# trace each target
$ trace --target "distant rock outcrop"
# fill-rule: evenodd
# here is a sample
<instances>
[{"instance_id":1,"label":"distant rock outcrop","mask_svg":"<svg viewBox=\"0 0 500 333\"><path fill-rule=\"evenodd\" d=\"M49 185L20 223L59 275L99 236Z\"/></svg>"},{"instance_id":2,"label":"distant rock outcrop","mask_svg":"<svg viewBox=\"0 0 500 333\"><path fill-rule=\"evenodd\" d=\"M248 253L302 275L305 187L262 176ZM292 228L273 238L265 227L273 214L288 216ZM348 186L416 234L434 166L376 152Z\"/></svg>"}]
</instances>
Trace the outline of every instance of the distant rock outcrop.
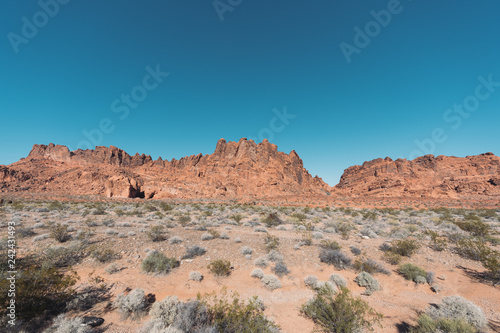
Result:
<instances>
[{"instance_id":1,"label":"distant rock outcrop","mask_svg":"<svg viewBox=\"0 0 500 333\"><path fill-rule=\"evenodd\" d=\"M149 155L138 155L131 156L124 151L113 146L107 147L98 146L93 150L81 150L71 151L65 146L51 144L47 145L34 145L27 158L0 169L0 179L2 191L19 191L26 190L67 194L104 195L110 197L139 198L167 198L171 197L188 198L213 197L258 197L288 195L325 195L331 188L319 178L311 176L294 150L289 154L278 151L277 146L265 140L257 145L254 141L243 138L236 142L227 142L223 139L218 140L214 153L207 155L200 154L184 157L179 160L166 161L160 158L154 161Z\"/></svg>"},{"instance_id":2,"label":"distant rock outcrop","mask_svg":"<svg viewBox=\"0 0 500 333\"><path fill-rule=\"evenodd\" d=\"M427 155L412 160L380 158L346 169L339 183L333 188L329 186L319 177L312 177L304 167L301 159L293 149L289 154L278 151L277 146L266 140L258 144L243 137L237 142L231 142L221 139L217 142L214 153L206 155L198 154L168 161L160 158L153 161L150 155L130 155L116 147L97 147L93 150L81 150L71 151L65 146L51 144L47 145L34 145L28 157L8 166L0 166L0 192L24 192L60 195L97 195L110 197L158 199L169 198L238 198L253 199L288 196L298 198L309 196L351 197L355 198L370 197L450 198L454 199L471 198L478 201L484 198L500 198L500 158L490 153L462 158Z\"/></svg>"},{"instance_id":3,"label":"distant rock outcrop","mask_svg":"<svg viewBox=\"0 0 500 333\"><path fill-rule=\"evenodd\" d=\"M486 153L475 156L468 156L464 158L454 157L426 155L410 161L403 159L398 159L394 161L388 157L384 159L379 158L356 166L352 166L345 170L339 183L335 187L335 193L347 196L426 197L438 198L443 197L458 198L462 196L500 196L500 158L491 153Z\"/></svg>"}]
</instances>

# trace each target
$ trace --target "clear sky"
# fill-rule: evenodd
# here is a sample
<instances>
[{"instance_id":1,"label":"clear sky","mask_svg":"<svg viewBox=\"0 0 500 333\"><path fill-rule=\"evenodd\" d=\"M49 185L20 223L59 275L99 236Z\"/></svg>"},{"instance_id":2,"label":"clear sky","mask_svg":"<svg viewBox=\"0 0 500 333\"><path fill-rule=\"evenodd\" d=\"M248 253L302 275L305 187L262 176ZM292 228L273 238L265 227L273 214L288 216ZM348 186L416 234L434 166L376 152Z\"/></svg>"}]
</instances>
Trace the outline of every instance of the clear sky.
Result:
<instances>
[{"instance_id":1,"label":"clear sky","mask_svg":"<svg viewBox=\"0 0 500 333\"><path fill-rule=\"evenodd\" d=\"M27 155L34 143L67 145L71 150L96 145L114 145L132 154L139 152L170 159L198 153L212 153L219 138L236 141L243 136L260 140L266 137L285 153L295 149L311 174L320 176L332 186L336 184L345 168L379 157L411 158L428 153L461 156L492 152L500 155L500 2L488 0L469 1L379 0L350 1L334 0L303 1L235 0L201 1L157 0L140 1L122 0L99 1L53 0L29 1L4 0L0 2L0 164L9 164Z\"/></svg>"}]
</instances>

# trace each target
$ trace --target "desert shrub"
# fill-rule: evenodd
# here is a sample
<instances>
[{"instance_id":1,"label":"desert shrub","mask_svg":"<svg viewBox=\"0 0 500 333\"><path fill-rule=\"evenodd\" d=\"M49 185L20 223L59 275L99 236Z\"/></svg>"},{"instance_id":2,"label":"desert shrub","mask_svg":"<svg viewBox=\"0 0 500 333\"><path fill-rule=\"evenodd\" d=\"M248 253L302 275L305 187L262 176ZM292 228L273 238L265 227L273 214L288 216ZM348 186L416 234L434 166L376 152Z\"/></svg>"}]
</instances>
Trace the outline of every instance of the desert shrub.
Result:
<instances>
[{"instance_id":1,"label":"desert shrub","mask_svg":"<svg viewBox=\"0 0 500 333\"><path fill-rule=\"evenodd\" d=\"M91 251L91 257L97 261L101 263L105 263L120 258L119 254L117 254L114 250L110 249L102 248L96 248Z\"/></svg>"},{"instance_id":2,"label":"desert shrub","mask_svg":"<svg viewBox=\"0 0 500 333\"><path fill-rule=\"evenodd\" d=\"M386 252L390 251L392 247L390 243L385 242L379 246L379 248L382 252Z\"/></svg>"},{"instance_id":3,"label":"desert shrub","mask_svg":"<svg viewBox=\"0 0 500 333\"><path fill-rule=\"evenodd\" d=\"M116 235L119 233L116 230L112 229L106 229L105 232L105 234L111 236Z\"/></svg>"},{"instance_id":4,"label":"desert shrub","mask_svg":"<svg viewBox=\"0 0 500 333\"><path fill-rule=\"evenodd\" d=\"M168 296L161 301L154 303L151 308L149 314L153 320L158 320L161 324L161 326L166 327L171 326L174 322L180 311L180 307L181 303L176 296Z\"/></svg>"},{"instance_id":5,"label":"desert shrub","mask_svg":"<svg viewBox=\"0 0 500 333\"><path fill-rule=\"evenodd\" d=\"M163 234L164 230L163 226L157 225L156 226L152 226L147 232L147 236L149 237L151 241L156 242L162 241L165 239L164 238Z\"/></svg>"},{"instance_id":6,"label":"desert shrub","mask_svg":"<svg viewBox=\"0 0 500 333\"><path fill-rule=\"evenodd\" d=\"M77 244L73 244L67 247L65 247L60 245L52 246L43 251L40 260L41 265L45 268L63 268L72 266L78 264L86 255L85 249Z\"/></svg>"},{"instance_id":7,"label":"desert shrub","mask_svg":"<svg viewBox=\"0 0 500 333\"><path fill-rule=\"evenodd\" d=\"M161 202L159 205L160 208L164 211L170 211L174 209L175 207L172 205L165 202Z\"/></svg>"},{"instance_id":8,"label":"desert shrub","mask_svg":"<svg viewBox=\"0 0 500 333\"><path fill-rule=\"evenodd\" d=\"M90 239L94 234L93 232L88 229L86 230L78 230L75 236L75 238L81 242L82 244L86 244L90 243Z\"/></svg>"},{"instance_id":9,"label":"desert shrub","mask_svg":"<svg viewBox=\"0 0 500 333\"><path fill-rule=\"evenodd\" d=\"M257 227L255 227L254 230L256 232L260 232L267 233L268 231L265 227L259 226Z\"/></svg>"},{"instance_id":10,"label":"desert shrub","mask_svg":"<svg viewBox=\"0 0 500 333\"><path fill-rule=\"evenodd\" d=\"M213 260L215 261L211 261L208 267L211 273L217 276L229 276L231 273L231 265L230 261L224 260Z\"/></svg>"},{"instance_id":11,"label":"desert shrub","mask_svg":"<svg viewBox=\"0 0 500 333\"><path fill-rule=\"evenodd\" d=\"M402 256L410 257L417 252L417 251L420 247L420 245L417 240L409 238L409 239L400 240L396 240L392 242L392 245L389 251L390 251L399 255Z\"/></svg>"},{"instance_id":12,"label":"desert shrub","mask_svg":"<svg viewBox=\"0 0 500 333\"><path fill-rule=\"evenodd\" d=\"M206 249L197 245L192 245L194 246L191 246L186 249L186 254L181 258L184 259L190 259L195 257L204 255L206 253Z\"/></svg>"},{"instance_id":13,"label":"desert shrub","mask_svg":"<svg viewBox=\"0 0 500 333\"><path fill-rule=\"evenodd\" d=\"M462 319L474 327L479 330L486 328L488 321L482 309L473 303L460 296L451 296L443 298L442 303L434 307L433 305L426 310L427 315L434 319Z\"/></svg>"},{"instance_id":14,"label":"desert shrub","mask_svg":"<svg viewBox=\"0 0 500 333\"><path fill-rule=\"evenodd\" d=\"M302 233L302 237L300 241L301 246L311 246L313 242L312 233L309 231L305 231Z\"/></svg>"},{"instance_id":15,"label":"desert shrub","mask_svg":"<svg viewBox=\"0 0 500 333\"><path fill-rule=\"evenodd\" d=\"M91 210L92 215L105 215L106 213L106 211L104 207L99 206Z\"/></svg>"},{"instance_id":16,"label":"desert shrub","mask_svg":"<svg viewBox=\"0 0 500 333\"><path fill-rule=\"evenodd\" d=\"M255 258L254 264L255 266L262 267L264 268L268 266L268 262L267 257L260 257L256 259Z\"/></svg>"},{"instance_id":17,"label":"desert shrub","mask_svg":"<svg viewBox=\"0 0 500 333\"><path fill-rule=\"evenodd\" d=\"M417 282L417 277L423 277L425 282L426 281L427 273L425 270L418 266L414 265L410 263L406 263L408 264L403 264L399 266L398 271L397 269L398 274L402 275L405 279Z\"/></svg>"},{"instance_id":18,"label":"desert shrub","mask_svg":"<svg viewBox=\"0 0 500 333\"><path fill-rule=\"evenodd\" d=\"M214 239L214 236L210 233L206 232L208 233L204 233L201 237L202 242L203 241L206 241Z\"/></svg>"},{"instance_id":19,"label":"desert shrub","mask_svg":"<svg viewBox=\"0 0 500 333\"><path fill-rule=\"evenodd\" d=\"M384 261L392 265L398 265L402 260L404 258L400 255L396 253L389 251L387 252L385 252L383 256Z\"/></svg>"},{"instance_id":20,"label":"desert shrub","mask_svg":"<svg viewBox=\"0 0 500 333\"><path fill-rule=\"evenodd\" d=\"M91 327L83 324L83 319L78 317L74 318L67 318L66 315L59 315L54 321L54 322L49 328L44 331L44 333L90 333L93 331Z\"/></svg>"},{"instance_id":21,"label":"desert shrub","mask_svg":"<svg viewBox=\"0 0 500 333\"><path fill-rule=\"evenodd\" d=\"M224 233L221 233L219 238L221 239L225 239L226 240L230 238L229 234L226 233L226 232L222 232Z\"/></svg>"},{"instance_id":22,"label":"desert shrub","mask_svg":"<svg viewBox=\"0 0 500 333\"><path fill-rule=\"evenodd\" d=\"M279 217L277 213L271 213L265 218L261 221L268 227L278 226L279 225L283 223L281 219Z\"/></svg>"},{"instance_id":23,"label":"desert shrub","mask_svg":"<svg viewBox=\"0 0 500 333\"><path fill-rule=\"evenodd\" d=\"M275 333L279 332L279 327L271 321L266 318L263 313L264 308L262 303L256 296L246 301L240 299L238 293L229 294L224 289L219 295L211 294L197 297L207 309L209 316L211 325L216 328L211 332L226 332L230 333L243 332Z\"/></svg>"},{"instance_id":24,"label":"desert shrub","mask_svg":"<svg viewBox=\"0 0 500 333\"><path fill-rule=\"evenodd\" d=\"M50 236L50 234L44 234L36 236L35 236L32 241L34 242L38 242L49 238Z\"/></svg>"},{"instance_id":25,"label":"desert shrub","mask_svg":"<svg viewBox=\"0 0 500 333\"><path fill-rule=\"evenodd\" d=\"M491 249L488 253L484 254L481 260L482 265L487 269L488 273L488 277L494 281L500 281L500 253L496 251L492 250Z\"/></svg>"},{"instance_id":26,"label":"desert shrub","mask_svg":"<svg viewBox=\"0 0 500 333\"><path fill-rule=\"evenodd\" d=\"M296 219L300 222L302 222L307 219L307 216L305 214L301 213L294 213L290 215L291 217Z\"/></svg>"},{"instance_id":27,"label":"desert shrub","mask_svg":"<svg viewBox=\"0 0 500 333\"><path fill-rule=\"evenodd\" d=\"M59 223L51 223L49 226L50 236L57 241L61 243L65 242L70 239L70 235L67 229L67 226Z\"/></svg>"},{"instance_id":28,"label":"desert shrub","mask_svg":"<svg viewBox=\"0 0 500 333\"><path fill-rule=\"evenodd\" d=\"M103 219L102 223L104 226L111 227L114 225L114 220L110 218L107 218Z\"/></svg>"},{"instance_id":29,"label":"desert shrub","mask_svg":"<svg viewBox=\"0 0 500 333\"><path fill-rule=\"evenodd\" d=\"M148 273L159 273L168 274L170 271L179 266L179 262L175 258L167 257L163 254L156 251L152 251L148 256L142 263L142 270Z\"/></svg>"},{"instance_id":30,"label":"desert shrub","mask_svg":"<svg viewBox=\"0 0 500 333\"><path fill-rule=\"evenodd\" d=\"M271 250L266 256L266 257L269 261L276 262L282 262L284 259L283 255L279 252L275 250Z\"/></svg>"},{"instance_id":31,"label":"desert shrub","mask_svg":"<svg viewBox=\"0 0 500 333\"><path fill-rule=\"evenodd\" d=\"M174 236L169 239L169 244L173 245L176 244L183 242L182 238L181 238L177 236Z\"/></svg>"},{"instance_id":32,"label":"desert shrub","mask_svg":"<svg viewBox=\"0 0 500 333\"><path fill-rule=\"evenodd\" d=\"M280 242L278 237L273 235L267 234L264 239L265 247L268 252L272 250L274 250L278 248Z\"/></svg>"},{"instance_id":33,"label":"desert shrub","mask_svg":"<svg viewBox=\"0 0 500 333\"><path fill-rule=\"evenodd\" d=\"M478 261L483 258L487 257L491 250L487 245L485 241L481 239L467 238L463 238L457 241L455 250L459 255L464 257L470 259Z\"/></svg>"},{"instance_id":34,"label":"desert shrub","mask_svg":"<svg viewBox=\"0 0 500 333\"><path fill-rule=\"evenodd\" d=\"M325 239L321 241L319 246L323 249L328 250L339 250L342 248L340 244L337 241Z\"/></svg>"},{"instance_id":35,"label":"desert shrub","mask_svg":"<svg viewBox=\"0 0 500 333\"><path fill-rule=\"evenodd\" d=\"M486 237L490 234L490 229L489 225L484 222L477 216L473 214L469 214L465 216L463 221L456 221L454 222L460 229L470 233L474 236L482 237Z\"/></svg>"},{"instance_id":36,"label":"desert shrub","mask_svg":"<svg viewBox=\"0 0 500 333\"><path fill-rule=\"evenodd\" d=\"M99 225L96 221L90 218L87 218L84 222L87 227L95 227Z\"/></svg>"},{"instance_id":37,"label":"desert shrub","mask_svg":"<svg viewBox=\"0 0 500 333\"><path fill-rule=\"evenodd\" d=\"M252 271L250 275L255 278L262 279L264 275L263 271L260 269L259 268L252 270Z\"/></svg>"},{"instance_id":38,"label":"desert shrub","mask_svg":"<svg viewBox=\"0 0 500 333\"><path fill-rule=\"evenodd\" d=\"M353 245L351 245L350 248L351 253L356 256L360 255L362 252L362 251Z\"/></svg>"},{"instance_id":39,"label":"desert shrub","mask_svg":"<svg viewBox=\"0 0 500 333\"><path fill-rule=\"evenodd\" d=\"M16 235L20 238L32 237L33 236L36 234L33 229L35 228L31 227L17 227L16 230Z\"/></svg>"},{"instance_id":40,"label":"desert shrub","mask_svg":"<svg viewBox=\"0 0 500 333\"><path fill-rule=\"evenodd\" d=\"M272 274L268 274L270 275L264 275L264 276L261 280L262 284L268 289L272 291L276 289L278 289L282 287L282 285L278 277Z\"/></svg>"},{"instance_id":41,"label":"desert shrub","mask_svg":"<svg viewBox=\"0 0 500 333\"><path fill-rule=\"evenodd\" d=\"M131 319L138 320L144 316L147 311L148 303L145 296L144 290L140 289L133 289L128 295L122 294L124 293L118 295L113 303L119 312L123 321L130 317Z\"/></svg>"},{"instance_id":42,"label":"desert shrub","mask_svg":"<svg viewBox=\"0 0 500 333\"><path fill-rule=\"evenodd\" d=\"M281 277L290 273L285 263L281 262L277 262L273 268L272 269L273 272L280 277Z\"/></svg>"},{"instance_id":43,"label":"desert shrub","mask_svg":"<svg viewBox=\"0 0 500 333\"><path fill-rule=\"evenodd\" d=\"M344 222L339 222L341 223L337 223L335 227L337 233L341 234L342 239L348 239L350 236L351 231L356 229L356 228L352 223Z\"/></svg>"},{"instance_id":44,"label":"desert shrub","mask_svg":"<svg viewBox=\"0 0 500 333\"><path fill-rule=\"evenodd\" d=\"M335 296L333 291L326 287L320 289L313 299L302 305L300 312L305 317L312 320L319 329L324 332L343 333L350 333L359 332L364 329L371 331L374 324L379 324L383 316L371 308L366 302L359 298L353 298L347 288L341 287L339 292Z\"/></svg>"},{"instance_id":45,"label":"desert shrub","mask_svg":"<svg viewBox=\"0 0 500 333\"><path fill-rule=\"evenodd\" d=\"M465 320L460 318L448 319L441 318L435 319L432 318L426 314L421 314L417 320L417 326L409 328L409 333L433 333L437 332L444 333L476 333L479 331L471 325Z\"/></svg>"},{"instance_id":46,"label":"desert shrub","mask_svg":"<svg viewBox=\"0 0 500 333\"><path fill-rule=\"evenodd\" d=\"M479 212L478 211L478 216L485 218L496 219L497 221L499 217L497 214L495 209L485 209Z\"/></svg>"},{"instance_id":47,"label":"desert shrub","mask_svg":"<svg viewBox=\"0 0 500 333\"><path fill-rule=\"evenodd\" d=\"M209 229L211 230L208 230L208 233L212 235L214 239L215 238L220 238L220 233L217 231L213 229Z\"/></svg>"},{"instance_id":48,"label":"desert shrub","mask_svg":"<svg viewBox=\"0 0 500 333\"><path fill-rule=\"evenodd\" d=\"M354 269L359 272L366 272L372 274L376 273L380 273L388 275L390 275L390 271L389 271L379 263L371 259L361 258L357 258L359 259L356 259L353 265Z\"/></svg>"},{"instance_id":49,"label":"desert shrub","mask_svg":"<svg viewBox=\"0 0 500 333\"><path fill-rule=\"evenodd\" d=\"M120 267L116 263L112 263L106 267L105 270L109 275L116 273L120 271Z\"/></svg>"},{"instance_id":50,"label":"desert shrub","mask_svg":"<svg viewBox=\"0 0 500 333\"><path fill-rule=\"evenodd\" d=\"M447 246L447 242L446 238L441 238L437 232L435 231L430 230L426 230L423 234L429 235L431 239L431 243L430 246L433 250L438 251L443 251L445 250Z\"/></svg>"},{"instance_id":51,"label":"desert shrub","mask_svg":"<svg viewBox=\"0 0 500 333\"><path fill-rule=\"evenodd\" d=\"M203 279L204 278L202 274L196 271L192 271L194 272L190 272L189 276L189 280L195 281L197 282L201 282Z\"/></svg>"},{"instance_id":52,"label":"desert shrub","mask_svg":"<svg viewBox=\"0 0 500 333\"><path fill-rule=\"evenodd\" d=\"M336 274L332 274L329 278L329 282L330 281L335 284L338 288L347 286L347 280L343 277L340 275Z\"/></svg>"},{"instance_id":53,"label":"desert shrub","mask_svg":"<svg viewBox=\"0 0 500 333\"><path fill-rule=\"evenodd\" d=\"M57 201L52 201L47 205L47 209L50 211L60 210L64 210L65 207L61 202Z\"/></svg>"},{"instance_id":54,"label":"desert shrub","mask_svg":"<svg viewBox=\"0 0 500 333\"><path fill-rule=\"evenodd\" d=\"M235 243L241 243L242 242L240 237L236 237L234 240Z\"/></svg>"},{"instance_id":55,"label":"desert shrub","mask_svg":"<svg viewBox=\"0 0 500 333\"><path fill-rule=\"evenodd\" d=\"M210 325L210 320L207 309L199 300L189 301L185 303L181 302L175 297L168 296L167 298L160 302L154 304L150 312L151 319L143 328L140 332L147 333L181 333L185 332L202 333L211 333L216 331Z\"/></svg>"},{"instance_id":56,"label":"desert shrub","mask_svg":"<svg viewBox=\"0 0 500 333\"><path fill-rule=\"evenodd\" d=\"M330 250L322 249L319 255L320 261L328 264L333 265L338 269L340 270L345 269L351 266L351 259L344 253L338 250Z\"/></svg>"},{"instance_id":57,"label":"desert shrub","mask_svg":"<svg viewBox=\"0 0 500 333\"><path fill-rule=\"evenodd\" d=\"M304 282L307 287L312 288L314 289L316 286L318 282L318 278L316 276L312 275L309 275L305 277Z\"/></svg>"},{"instance_id":58,"label":"desert shrub","mask_svg":"<svg viewBox=\"0 0 500 333\"><path fill-rule=\"evenodd\" d=\"M244 217L240 214L234 214L229 217L235 221L235 222L240 223L243 218Z\"/></svg>"},{"instance_id":59,"label":"desert shrub","mask_svg":"<svg viewBox=\"0 0 500 333\"><path fill-rule=\"evenodd\" d=\"M355 279L355 281L359 286L364 287L371 291L376 291L380 290L380 287L379 282L368 273L364 272L361 272Z\"/></svg>"},{"instance_id":60,"label":"desert shrub","mask_svg":"<svg viewBox=\"0 0 500 333\"><path fill-rule=\"evenodd\" d=\"M253 253L253 251L250 247L246 246L242 246L240 250L241 254L245 255L249 255Z\"/></svg>"},{"instance_id":61,"label":"desert shrub","mask_svg":"<svg viewBox=\"0 0 500 333\"><path fill-rule=\"evenodd\" d=\"M430 285L432 285L434 283L435 273L431 271L428 271L426 275L426 282Z\"/></svg>"},{"instance_id":62,"label":"desert shrub","mask_svg":"<svg viewBox=\"0 0 500 333\"><path fill-rule=\"evenodd\" d=\"M324 237L322 232L313 232L312 235L313 238L316 239L323 239L323 237Z\"/></svg>"},{"instance_id":63,"label":"desert shrub","mask_svg":"<svg viewBox=\"0 0 500 333\"><path fill-rule=\"evenodd\" d=\"M187 224L191 221L191 219L189 215L181 215L183 216L179 216L178 220L179 224L184 227L188 225Z\"/></svg>"}]
</instances>

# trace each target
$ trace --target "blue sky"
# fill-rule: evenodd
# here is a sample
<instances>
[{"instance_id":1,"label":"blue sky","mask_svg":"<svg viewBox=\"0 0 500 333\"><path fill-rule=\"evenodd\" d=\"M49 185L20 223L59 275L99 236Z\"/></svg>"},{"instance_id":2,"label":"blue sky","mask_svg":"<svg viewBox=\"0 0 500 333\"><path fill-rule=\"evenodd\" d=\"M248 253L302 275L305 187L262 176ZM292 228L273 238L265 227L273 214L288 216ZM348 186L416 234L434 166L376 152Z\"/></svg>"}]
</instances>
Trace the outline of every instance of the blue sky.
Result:
<instances>
[{"instance_id":1,"label":"blue sky","mask_svg":"<svg viewBox=\"0 0 500 333\"><path fill-rule=\"evenodd\" d=\"M312 175L319 175L333 187L346 167L379 157L410 158L427 153L462 156L491 152L499 155L500 93L500 2L480 0L474 2L388 1L301 1L227 0L198 2L151 0L70 1L66 0L19 1L7 0L0 3L0 142L0 164L9 164L27 155L34 143L53 143L67 145L71 150L88 145L116 145L131 154L138 152L170 159L198 153L212 153L219 138L235 141L242 137L260 139L266 137L287 153L295 149ZM91 135L91 141L83 134L84 130ZM284 108L288 116L283 121Z\"/></svg>"}]
</instances>

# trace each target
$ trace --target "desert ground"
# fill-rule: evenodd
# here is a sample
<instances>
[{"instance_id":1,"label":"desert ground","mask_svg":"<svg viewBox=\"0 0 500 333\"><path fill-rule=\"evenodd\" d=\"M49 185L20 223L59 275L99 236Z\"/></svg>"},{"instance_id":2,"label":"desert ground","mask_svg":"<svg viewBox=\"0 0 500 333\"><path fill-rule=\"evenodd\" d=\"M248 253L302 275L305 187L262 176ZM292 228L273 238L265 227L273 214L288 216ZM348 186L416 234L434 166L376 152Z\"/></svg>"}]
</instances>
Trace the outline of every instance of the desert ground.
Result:
<instances>
[{"instance_id":1,"label":"desert ground","mask_svg":"<svg viewBox=\"0 0 500 333\"><path fill-rule=\"evenodd\" d=\"M316 327L312 319L301 313L301 307L314 297L322 285L328 285L338 294L340 286L331 275L337 274L344 278L352 297L361 299L383 316L379 324L373 324L374 332L406 332L415 325L420 314L449 296L458 295L480 307L488 323L480 332L500 332L500 292L497 271L486 269L481 260L481 251L499 255L500 209L473 210L442 208L422 209L360 208L204 203L188 203L135 200L109 201L75 201L7 200L0 207L0 233L2 255L7 262L8 232L15 229L16 249L16 262L21 272L17 282L20 289L24 265L29 266L32 259L38 267L49 267L66 276L76 273L78 277L68 288L64 306L43 313L42 319L20 313L13 331L38 332L57 332L57 316L63 314L65 321L86 316L102 317L105 322L94 328L88 328L92 332L144 332L150 330L152 307L169 296L176 296L183 302L211 293L218 295L237 293L243 302L256 296L266 319L279 326L281 332L312 332ZM144 268L144 262L153 255L171 258L171 266L159 272ZM137 308L127 311L117 299L133 294L138 288L145 293ZM424 276L409 281L401 272L403 264L412 264L421 268ZM229 270L218 273L208 266L218 260L230 261ZM377 281L362 287L356 278L364 271ZM35 291L18 291L18 297L30 297Z\"/></svg>"}]
</instances>

